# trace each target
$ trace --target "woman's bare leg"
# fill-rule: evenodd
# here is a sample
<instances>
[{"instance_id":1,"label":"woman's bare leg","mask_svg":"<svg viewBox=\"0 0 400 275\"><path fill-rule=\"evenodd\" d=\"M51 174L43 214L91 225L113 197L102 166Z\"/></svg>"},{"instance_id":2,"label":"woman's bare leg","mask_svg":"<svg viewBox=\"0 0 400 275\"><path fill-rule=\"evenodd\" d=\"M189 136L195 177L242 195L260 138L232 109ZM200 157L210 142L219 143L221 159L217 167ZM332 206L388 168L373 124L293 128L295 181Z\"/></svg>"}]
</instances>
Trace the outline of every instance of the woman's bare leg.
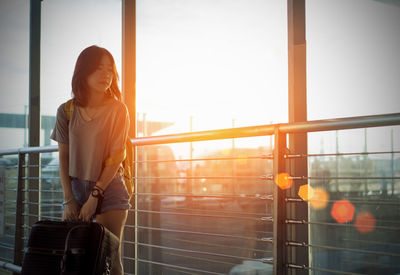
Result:
<instances>
[{"instance_id":1,"label":"woman's bare leg","mask_svg":"<svg viewBox=\"0 0 400 275\"><path fill-rule=\"evenodd\" d=\"M114 266L113 265L112 275L123 275L123 266L121 258L121 246L123 230L127 219L128 214L128 210L111 210L95 216L97 222L105 226L109 230L113 233L119 238L120 242L118 253L118 258Z\"/></svg>"}]
</instances>

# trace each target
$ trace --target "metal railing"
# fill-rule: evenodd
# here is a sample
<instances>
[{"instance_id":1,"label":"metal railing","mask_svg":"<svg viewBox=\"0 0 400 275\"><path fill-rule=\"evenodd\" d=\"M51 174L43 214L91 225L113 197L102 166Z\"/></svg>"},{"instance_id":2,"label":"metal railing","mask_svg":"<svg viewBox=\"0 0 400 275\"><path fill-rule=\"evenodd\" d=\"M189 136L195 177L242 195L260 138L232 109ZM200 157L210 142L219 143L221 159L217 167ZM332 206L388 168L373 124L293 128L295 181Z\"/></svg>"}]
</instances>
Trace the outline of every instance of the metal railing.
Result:
<instances>
[{"instance_id":1,"label":"metal railing","mask_svg":"<svg viewBox=\"0 0 400 275\"><path fill-rule=\"evenodd\" d=\"M375 269L390 271L395 269L400 256L400 246L393 241L400 233L399 213L400 205L399 174L394 174L393 159L397 151L306 154L297 154L286 149L286 135L294 133L305 133L400 125L400 114L381 115L312 121L302 123L267 125L139 138L132 139L137 148L135 192L132 202L135 206L130 212L124 234L123 255L126 274L222 274L238 272L242 263L267 270L282 274L290 269L302 272L348 274L365 274ZM27 164L26 155L57 152L57 146L42 147L0 151L0 156L18 155L18 165L7 167L6 177L7 191L5 204L6 230L0 242L2 253L0 260L21 265L30 225L38 219L60 219L62 194L57 175L45 177L30 176L29 169L39 169L49 165ZM265 150L252 155L244 155L232 150L229 156L212 156L199 158L175 159L159 145L177 143L253 137L273 136L275 145L273 151ZM279 188L275 183L281 173L287 173L285 180L294 181L305 181L309 190L325 191L329 197L307 198L298 195L298 183L286 189ZM392 155L392 175L373 174L373 163L367 156L376 154ZM291 164L296 158L319 167L311 170L307 176L299 176L291 173ZM291 261L291 254L300 252L305 248L311 252L308 266ZM297 219L293 212L296 205L308 203L311 215L307 220ZM295 239L294 226L320 237L311 237L307 244ZM362 163L367 166L354 174L352 170L342 174L340 166L342 162L347 164ZM352 218L342 216L337 219L334 209L338 202L350 203L337 206L342 210L352 212ZM336 158L333 162L313 161L319 158ZM325 204L324 208L313 207L313 203ZM373 266L369 257L378 257ZM379 188L383 183L391 188ZM32 188L31 182L40 183ZM345 158L358 157L356 161ZM221 189L211 191L216 185ZM5 263L0 266L8 268Z\"/></svg>"}]
</instances>

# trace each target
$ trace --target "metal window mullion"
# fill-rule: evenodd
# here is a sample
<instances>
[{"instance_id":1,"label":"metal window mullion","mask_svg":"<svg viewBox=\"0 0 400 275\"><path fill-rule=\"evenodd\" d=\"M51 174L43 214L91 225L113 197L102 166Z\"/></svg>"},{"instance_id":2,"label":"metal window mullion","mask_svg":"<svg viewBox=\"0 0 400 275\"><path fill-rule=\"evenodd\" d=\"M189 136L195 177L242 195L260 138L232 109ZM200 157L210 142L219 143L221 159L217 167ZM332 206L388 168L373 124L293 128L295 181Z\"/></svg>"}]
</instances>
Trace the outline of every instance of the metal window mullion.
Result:
<instances>
[{"instance_id":1,"label":"metal window mullion","mask_svg":"<svg viewBox=\"0 0 400 275\"><path fill-rule=\"evenodd\" d=\"M307 104L306 45L306 11L305 0L287 0L288 44L288 107L289 125L294 125L303 123L308 124L307 115ZM307 131L299 132L293 131L289 136L289 142L288 147L291 153L300 154L302 155L307 154ZM309 262L309 252L307 247L293 247L288 251L287 258L287 262L308 266ZM288 205L287 208L289 217L308 221L308 204L296 204ZM289 174L297 176L308 177L307 164L307 158L291 160ZM287 230L291 240L308 243L308 235L309 229L307 226L299 227L288 226ZM294 181L292 186L288 191L292 197L296 197L300 186L307 183L307 179ZM295 274L308 274L307 270L297 270ZM280 131L284 131L282 127Z\"/></svg>"},{"instance_id":2,"label":"metal window mullion","mask_svg":"<svg viewBox=\"0 0 400 275\"><path fill-rule=\"evenodd\" d=\"M285 200L286 196L286 191L279 188L277 184L274 184L273 217L273 264L274 274L287 274L285 265L287 261L287 250L285 245L287 238L287 231L285 222L286 218L286 204ZM284 155L286 147L286 134L280 132L278 128L276 128L274 138L274 148L273 171L274 177L276 180L280 173L286 172L285 160Z\"/></svg>"},{"instance_id":3,"label":"metal window mullion","mask_svg":"<svg viewBox=\"0 0 400 275\"><path fill-rule=\"evenodd\" d=\"M136 138L136 92L136 0L122 0L122 70L122 76L121 80L123 100L129 111L130 127L128 136L132 139ZM127 224L133 224L137 225L137 179L137 149L135 145L134 152L135 165L134 170L135 177L134 182L135 187L133 197L134 195L134 217L128 216ZM138 267L137 256L138 250L136 245L132 256L132 251L126 251L124 247L121 255L134 257L135 259L134 273L138 275ZM138 232L135 230L134 234L124 234L123 238L126 240L131 240L136 241Z\"/></svg>"},{"instance_id":4,"label":"metal window mullion","mask_svg":"<svg viewBox=\"0 0 400 275\"><path fill-rule=\"evenodd\" d=\"M40 131L41 127L40 110L40 71L41 49L41 0L30 0L30 24L29 57L29 135L29 147L36 147L40 146ZM28 176L32 178L37 178L41 175L39 170L40 162L40 157L39 153L32 153L27 157L29 158L28 162L29 166ZM31 191L28 195L29 201L40 202L39 193L32 193ZM39 189L39 180L28 180L28 188L35 188ZM29 213L39 215L40 211L38 206L29 206ZM38 220L33 217L28 219L29 225L31 225Z\"/></svg>"}]
</instances>

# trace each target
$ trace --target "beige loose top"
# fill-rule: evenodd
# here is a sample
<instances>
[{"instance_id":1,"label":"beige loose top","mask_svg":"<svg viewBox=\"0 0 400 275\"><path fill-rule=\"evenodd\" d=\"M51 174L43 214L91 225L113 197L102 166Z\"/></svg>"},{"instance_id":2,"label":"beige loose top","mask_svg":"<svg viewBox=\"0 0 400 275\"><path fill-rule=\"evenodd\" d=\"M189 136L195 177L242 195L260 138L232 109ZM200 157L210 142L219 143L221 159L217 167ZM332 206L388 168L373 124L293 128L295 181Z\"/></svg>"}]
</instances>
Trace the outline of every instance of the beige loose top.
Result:
<instances>
[{"instance_id":1,"label":"beige loose top","mask_svg":"<svg viewBox=\"0 0 400 275\"><path fill-rule=\"evenodd\" d=\"M99 107L98 113L91 121L85 121L81 115L79 109L75 106L68 123L65 107L65 103L61 104L57 110L56 123L50 138L60 143L69 144L69 175L83 180L96 181L98 180L104 167L105 160L115 153L125 149L125 144L129 129L129 116L125 104L113 98L108 104Z\"/></svg>"}]
</instances>

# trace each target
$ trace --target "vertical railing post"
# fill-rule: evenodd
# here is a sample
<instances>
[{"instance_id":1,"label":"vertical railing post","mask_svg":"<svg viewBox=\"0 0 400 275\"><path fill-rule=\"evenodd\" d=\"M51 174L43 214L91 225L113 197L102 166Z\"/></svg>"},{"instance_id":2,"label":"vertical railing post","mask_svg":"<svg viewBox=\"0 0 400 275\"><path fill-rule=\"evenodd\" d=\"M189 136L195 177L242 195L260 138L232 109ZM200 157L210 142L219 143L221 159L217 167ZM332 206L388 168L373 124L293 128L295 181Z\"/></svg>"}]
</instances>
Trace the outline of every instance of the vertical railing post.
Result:
<instances>
[{"instance_id":1,"label":"vertical railing post","mask_svg":"<svg viewBox=\"0 0 400 275\"><path fill-rule=\"evenodd\" d=\"M394 157L394 132L392 128L391 131L391 178L392 176L391 183L391 193L392 197L394 195L395 185L394 172L395 174Z\"/></svg>"},{"instance_id":2,"label":"vertical railing post","mask_svg":"<svg viewBox=\"0 0 400 275\"><path fill-rule=\"evenodd\" d=\"M287 255L286 242L287 241L286 220L286 191L280 188L277 183L278 175L286 171L284 154L286 149L286 134L280 132L276 127L274 137L274 149L273 153L274 157L273 162L273 173L275 184L274 183L273 220L273 251L274 275L287 274L286 267L285 268Z\"/></svg>"},{"instance_id":3,"label":"vertical railing post","mask_svg":"<svg viewBox=\"0 0 400 275\"><path fill-rule=\"evenodd\" d=\"M135 185L134 194L135 198L134 200L135 204L134 209L134 251L135 265L134 269L135 271L135 275L139 274L138 271L139 270L138 263L138 256L139 258L138 249L138 228L139 224L138 219L138 204L139 206L138 199L138 179L137 181L138 175L138 148L139 147L135 146L135 182L134 180Z\"/></svg>"},{"instance_id":4,"label":"vertical railing post","mask_svg":"<svg viewBox=\"0 0 400 275\"><path fill-rule=\"evenodd\" d=\"M14 248L14 264L21 266L22 264L24 243L23 239L24 231L23 226L24 222L23 211L24 192L25 164L25 153L18 153L18 169L17 185L16 208L15 225Z\"/></svg>"}]
</instances>

